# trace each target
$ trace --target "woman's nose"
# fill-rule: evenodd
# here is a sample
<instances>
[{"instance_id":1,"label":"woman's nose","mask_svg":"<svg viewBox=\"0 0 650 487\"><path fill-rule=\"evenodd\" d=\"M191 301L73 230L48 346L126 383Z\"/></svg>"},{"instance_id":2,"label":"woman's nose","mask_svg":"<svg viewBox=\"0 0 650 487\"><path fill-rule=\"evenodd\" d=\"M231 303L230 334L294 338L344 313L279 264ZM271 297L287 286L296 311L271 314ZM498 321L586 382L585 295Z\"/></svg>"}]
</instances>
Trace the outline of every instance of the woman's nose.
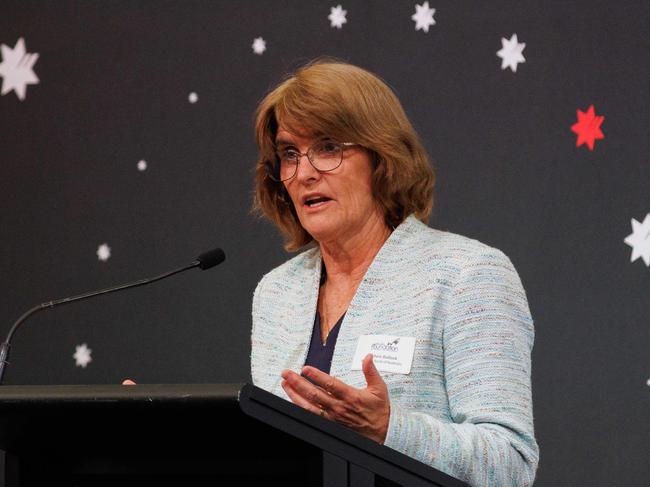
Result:
<instances>
[{"instance_id":1,"label":"woman's nose","mask_svg":"<svg viewBox=\"0 0 650 487\"><path fill-rule=\"evenodd\" d=\"M305 181L318 178L320 175L319 171L317 171L311 163L306 154L300 156L296 170L296 179L301 181Z\"/></svg>"}]
</instances>

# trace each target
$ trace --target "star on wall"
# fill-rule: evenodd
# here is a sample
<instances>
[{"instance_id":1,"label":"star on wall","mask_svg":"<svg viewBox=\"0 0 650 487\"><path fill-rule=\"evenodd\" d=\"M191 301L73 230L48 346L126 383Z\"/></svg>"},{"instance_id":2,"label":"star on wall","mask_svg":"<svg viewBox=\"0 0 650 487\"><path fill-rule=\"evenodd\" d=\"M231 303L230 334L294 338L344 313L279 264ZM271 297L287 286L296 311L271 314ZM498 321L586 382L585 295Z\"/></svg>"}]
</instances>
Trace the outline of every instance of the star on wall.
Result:
<instances>
[{"instance_id":1,"label":"star on wall","mask_svg":"<svg viewBox=\"0 0 650 487\"><path fill-rule=\"evenodd\" d=\"M513 34L509 41L505 38L501 38L502 48L497 53L498 57L502 58L501 70L505 69L506 67L510 67L512 72L516 72L518 63L524 63L525 59L522 52L526 45L525 43L519 43L518 41L517 34Z\"/></svg>"},{"instance_id":2,"label":"star on wall","mask_svg":"<svg viewBox=\"0 0 650 487\"><path fill-rule=\"evenodd\" d=\"M587 144L590 150L593 150L596 139L605 139L600 127L604 120L604 116L596 116L595 112L593 103L585 113L578 109L577 114L578 122L571 126L571 130L578 135L576 143L576 147L579 147L583 144Z\"/></svg>"},{"instance_id":3,"label":"star on wall","mask_svg":"<svg viewBox=\"0 0 650 487\"><path fill-rule=\"evenodd\" d=\"M631 221L633 233L627 236L623 241L633 248L630 262L634 262L637 258L642 258L648 268L650 265L650 213L648 213L642 223L638 222L632 217Z\"/></svg>"},{"instance_id":4,"label":"star on wall","mask_svg":"<svg viewBox=\"0 0 650 487\"><path fill-rule=\"evenodd\" d=\"M38 53L27 54L25 44L24 38L20 37L13 49L4 44L0 45L3 60L0 64L0 75L3 79L2 87L0 95L4 95L13 90L21 101L25 99L26 93L26 86L29 84L38 84L39 80L32 69L39 57Z\"/></svg>"},{"instance_id":5,"label":"star on wall","mask_svg":"<svg viewBox=\"0 0 650 487\"><path fill-rule=\"evenodd\" d=\"M435 9L429 7L428 1L426 1L421 5L415 4L416 12L411 18L416 23L415 28L416 31L421 29L427 34L430 26L435 25L435 21L433 17L435 12Z\"/></svg>"},{"instance_id":6,"label":"star on wall","mask_svg":"<svg viewBox=\"0 0 650 487\"><path fill-rule=\"evenodd\" d=\"M76 362L76 366L79 366L85 369L92 360L91 354L93 349L89 349L86 343L76 346L76 350L73 356Z\"/></svg>"},{"instance_id":7,"label":"star on wall","mask_svg":"<svg viewBox=\"0 0 650 487\"><path fill-rule=\"evenodd\" d=\"M265 40L261 37L257 37L259 38L255 38L253 44L252 43L252 48L255 54L261 55L266 49L266 44Z\"/></svg>"},{"instance_id":8,"label":"star on wall","mask_svg":"<svg viewBox=\"0 0 650 487\"><path fill-rule=\"evenodd\" d=\"M328 17L331 23L331 27L341 29L343 24L347 22L346 15L347 11L343 9L341 5L336 6L338 7L331 7L330 13Z\"/></svg>"},{"instance_id":9,"label":"star on wall","mask_svg":"<svg viewBox=\"0 0 650 487\"><path fill-rule=\"evenodd\" d=\"M99 260L104 262L108 260L110 258L111 254L111 248L105 243L99 246L96 253Z\"/></svg>"}]
</instances>

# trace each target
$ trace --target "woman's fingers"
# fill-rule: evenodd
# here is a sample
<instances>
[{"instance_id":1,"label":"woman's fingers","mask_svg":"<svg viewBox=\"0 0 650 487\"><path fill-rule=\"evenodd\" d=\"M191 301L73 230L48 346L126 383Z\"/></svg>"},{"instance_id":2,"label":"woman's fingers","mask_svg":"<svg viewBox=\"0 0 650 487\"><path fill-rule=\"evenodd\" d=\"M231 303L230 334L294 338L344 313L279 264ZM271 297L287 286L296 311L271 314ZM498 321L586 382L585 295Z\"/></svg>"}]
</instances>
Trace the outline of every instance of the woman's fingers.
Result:
<instances>
[{"instance_id":1,"label":"woman's fingers","mask_svg":"<svg viewBox=\"0 0 650 487\"><path fill-rule=\"evenodd\" d=\"M370 438L380 443L384 441L386 435L390 412L390 403L385 383L374 365L371 355L364 357L362 369L369 387L362 389L357 389L342 382L325 373L311 367L304 367L302 371L305 378L287 369L282 372L282 386L292 402L303 408L349 427Z\"/></svg>"},{"instance_id":2,"label":"woman's fingers","mask_svg":"<svg viewBox=\"0 0 650 487\"><path fill-rule=\"evenodd\" d=\"M130 379L125 379L124 381L123 379L122 385L136 385L136 383Z\"/></svg>"},{"instance_id":3,"label":"woman's fingers","mask_svg":"<svg viewBox=\"0 0 650 487\"><path fill-rule=\"evenodd\" d=\"M293 403L316 414L321 414L321 408L317 405L311 403L297 393L286 380L283 380L281 385Z\"/></svg>"},{"instance_id":4,"label":"woman's fingers","mask_svg":"<svg viewBox=\"0 0 650 487\"><path fill-rule=\"evenodd\" d=\"M377 392L381 394L385 394L387 389L386 385L381 375L375 365L373 355L369 353L364 358L362 361L362 370L369 390Z\"/></svg>"},{"instance_id":5,"label":"woman's fingers","mask_svg":"<svg viewBox=\"0 0 650 487\"><path fill-rule=\"evenodd\" d=\"M303 399L316 408L319 413L321 406L326 409L334 405L336 399L331 396L326 392L312 383L308 380L291 371L286 370L282 372L282 376L285 381L292 389L296 393Z\"/></svg>"},{"instance_id":6,"label":"woman's fingers","mask_svg":"<svg viewBox=\"0 0 650 487\"><path fill-rule=\"evenodd\" d=\"M344 400L349 397L354 392L354 388L346 384L332 376L319 370L316 367L306 366L302 370L302 374L326 392L340 399Z\"/></svg>"}]
</instances>

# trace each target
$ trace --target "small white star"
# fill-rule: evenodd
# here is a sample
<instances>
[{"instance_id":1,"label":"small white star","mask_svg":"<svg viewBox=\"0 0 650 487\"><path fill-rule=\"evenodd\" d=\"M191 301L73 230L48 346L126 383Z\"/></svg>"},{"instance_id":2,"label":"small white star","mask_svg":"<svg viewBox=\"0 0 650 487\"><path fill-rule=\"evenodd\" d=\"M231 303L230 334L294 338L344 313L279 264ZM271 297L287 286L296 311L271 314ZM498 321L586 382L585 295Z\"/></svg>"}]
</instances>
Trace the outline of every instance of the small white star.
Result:
<instances>
[{"instance_id":1,"label":"small white star","mask_svg":"<svg viewBox=\"0 0 650 487\"><path fill-rule=\"evenodd\" d=\"M96 253L100 261L106 261L110 258L111 254L111 250L109 246L105 243L99 246Z\"/></svg>"},{"instance_id":2,"label":"small white star","mask_svg":"<svg viewBox=\"0 0 650 487\"><path fill-rule=\"evenodd\" d=\"M650 213L648 213L642 223L638 222L632 217L631 221L633 233L627 236L624 240L625 243L633 248L630 262L633 262L640 257L641 257L647 266L650 267Z\"/></svg>"},{"instance_id":3,"label":"small white star","mask_svg":"<svg viewBox=\"0 0 650 487\"><path fill-rule=\"evenodd\" d=\"M331 27L341 29L343 24L347 22L346 16L347 12L346 10L343 10L341 4L336 7L331 7L330 13L328 17L331 23Z\"/></svg>"},{"instance_id":4,"label":"small white star","mask_svg":"<svg viewBox=\"0 0 650 487\"><path fill-rule=\"evenodd\" d=\"M507 67L511 68L512 72L516 72L517 68L517 64L525 62L525 59L522 52L526 45L525 43L518 43L518 39L516 34L513 34L509 41L505 38L501 38L502 45L502 49L497 52L498 57L502 58L501 70Z\"/></svg>"},{"instance_id":5,"label":"small white star","mask_svg":"<svg viewBox=\"0 0 650 487\"><path fill-rule=\"evenodd\" d=\"M428 1L426 1L421 5L416 4L416 13L412 15L411 19L416 22L415 31L422 29L427 34L430 26L435 25L435 21L433 17L435 12L435 9L429 7Z\"/></svg>"},{"instance_id":6,"label":"small white star","mask_svg":"<svg viewBox=\"0 0 650 487\"><path fill-rule=\"evenodd\" d=\"M93 349L89 349L86 343L84 343L76 346L76 350L73 356L76 362L76 366L81 366L79 367L85 368L92 360L91 354Z\"/></svg>"},{"instance_id":7,"label":"small white star","mask_svg":"<svg viewBox=\"0 0 650 487\"><path fill-rule=\"evenodd\" d=\"M265 40L261 37L259 37L254 39L252 46L254 53L260 55L266 50L266 44Z\"/></svg>"},{"instance_id":8,"label":"small white star","mask_svg":"<svg viewBox=\"0 0 650 487\"><path fill-rule=\"evenodd\" d=\"M191 92L188 97L189 102L193 104L197 102L198 100L198 96L195 92Z\"/></svg>"},{"instance_id":9,"label":"small white star","mask_svg":"<svg viewBox=\"0 0 650 487\"><path fill-rule=\"evenodd\" d=\"M20 37L13 49L4 44L0 45L3 61L0 65L0 75L3 79L2 88L0 94L4 95L13 90L21 101L25 99L26 93L26 85L31 84L38 84L39 80L32 69L39 57L38 53L28 54L26 52L24 38Z\"/></svg>"},{"instance_id":10,"label":"small white star","mask_svg":"<svg viewBox=\"0 0 650 487\"><path fill-rule=\"evenodd\" d=\"M142 172L146 170L147 168L147 162L144 160L140 160L137 164L137 166L138 170Z\"/></svg>"}]
</instances>

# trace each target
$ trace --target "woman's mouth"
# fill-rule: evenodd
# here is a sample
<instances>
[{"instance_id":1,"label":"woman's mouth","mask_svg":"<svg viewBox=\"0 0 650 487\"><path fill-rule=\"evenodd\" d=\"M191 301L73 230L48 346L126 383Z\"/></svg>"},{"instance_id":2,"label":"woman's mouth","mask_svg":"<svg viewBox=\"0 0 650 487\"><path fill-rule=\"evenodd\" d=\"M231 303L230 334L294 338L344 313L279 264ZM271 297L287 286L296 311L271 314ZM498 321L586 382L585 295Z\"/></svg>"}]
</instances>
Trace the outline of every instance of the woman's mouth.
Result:
<instances>
[{"instance_id":1,"label":"woman's mouth","mask_svg":"<svg viewBox=\"0 0 650 487\"><path fill-rule=\"evenodd\" d=\"M305 205L309 207L317 207L322 205L328 201L332 200L331 199L326 197L316 197L306 200Z\"/></svg>"},{"instance_id":2,"label":"woman's mouth","mask_svg":"<svg viewBox=\"0 0 650 487\"><path fill-rule=\"evenodd\" d=\"M310 197L305 200L304 204L304 208L308 210L312 210L314 211L324 207L328 205L328 203L333 199L323 196L313 196L315 197Z\"/></svg>"}]
</instances>

